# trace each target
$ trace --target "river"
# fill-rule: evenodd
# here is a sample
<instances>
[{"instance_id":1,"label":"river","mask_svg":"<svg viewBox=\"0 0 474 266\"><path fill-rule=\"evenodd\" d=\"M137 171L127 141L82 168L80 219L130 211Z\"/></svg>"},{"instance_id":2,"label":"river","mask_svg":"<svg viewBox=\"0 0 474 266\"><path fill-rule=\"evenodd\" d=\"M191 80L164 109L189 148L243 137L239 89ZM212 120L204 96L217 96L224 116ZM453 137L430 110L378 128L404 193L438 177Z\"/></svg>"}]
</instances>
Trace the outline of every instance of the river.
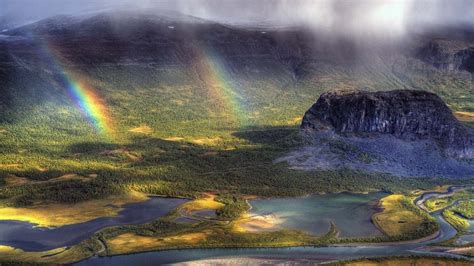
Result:
<instances>
[{"instance_id":1,"label":"river","mask_svg":"<svg viewBox=\"0 0 474 266\"><path fill-rule=\"evenodd\" d=\"M33 224L26 222L7 220L0 221L0 245L7 245L27 251L43 251L61 247L74 245L88 238L99 230L106 227L118 225L141 224L157 219L166 215L178 206L187 201L183 199L169 198L151 197L149 200L137 203L126 204L117 216L109 217L103 217L82 223L67 225L56 228L40 228Z\"/></svg>"},{"instance_id":2,"label":"river","mask_svg":"<svg viewBox=\"0 0 474 266\"><path fill-rule=\"evenodd\" d=\"M219 249L195 249L179 250L159 251L107 257L93 257L76 264L79 265L150 265L150 263L170 264L190 262L204 263L210 259L214 262L225 263L231 261L237 261L244 262L249 259L255 259L259 262L264 262L267 260L277 260L280 262L290 262L294 261L305 262L319 262L337 259L351 259L363 257L373 257L416 254L434 255L432 254L448 256L447 253L438 253L430 251L424 249L427 245L443 241L451 238L455 236L457 232L451 225L444 220L441 214L442 211L437 211L431 215L436 219L440 226L440 231L433 238L426 240L401 243L356 245L319 247L264 248L241 248ZM451 187L445 192L426 192L415 201L419 207L427 199L433 197L442 197L447 195L460 188L458 187ZM449 256L460 257L456 255L450 255Z\"/></svg>"}]
</instances>

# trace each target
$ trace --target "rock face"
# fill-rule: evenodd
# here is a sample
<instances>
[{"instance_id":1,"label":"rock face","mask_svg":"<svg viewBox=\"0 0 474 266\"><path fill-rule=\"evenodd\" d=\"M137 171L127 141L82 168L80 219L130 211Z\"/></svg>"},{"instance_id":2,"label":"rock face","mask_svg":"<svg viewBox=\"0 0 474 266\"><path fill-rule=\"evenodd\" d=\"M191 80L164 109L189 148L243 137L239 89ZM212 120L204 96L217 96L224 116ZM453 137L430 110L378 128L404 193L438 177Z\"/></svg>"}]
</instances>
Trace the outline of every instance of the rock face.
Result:
<instances>
[{"instance_id":1,"label":"rock face","mask_svg":"<svg viewBox=\"0 0 474 266\"><path fill-rule=\"evenodd\" d=\"M458 158L474 158L474 135L473 130L462 125L454 116L446 104L435 94L423 91L405 90L395 90L397 91L377 92L356 91L344 92L339 91L324 93L318 100L305 114L300 128L310 136L318 132L323 132L327 131L342 135L391 135L400 139L413 141L420 140L434 140L447 155Z\"/></svg>"},{"instance_id":2,"label":"rock face","mask_svg":"<svg viewBox=\"0 0 474 266\"><path fill-rule=\"evenodd\" d=\"M423 47L418 51L418 57L427 63L432 65L437 68L442 70L453 71L467 71L474 74L474 47L463 47L449 42L437 40L433 40Z\"/></svg>"}]
</instances>

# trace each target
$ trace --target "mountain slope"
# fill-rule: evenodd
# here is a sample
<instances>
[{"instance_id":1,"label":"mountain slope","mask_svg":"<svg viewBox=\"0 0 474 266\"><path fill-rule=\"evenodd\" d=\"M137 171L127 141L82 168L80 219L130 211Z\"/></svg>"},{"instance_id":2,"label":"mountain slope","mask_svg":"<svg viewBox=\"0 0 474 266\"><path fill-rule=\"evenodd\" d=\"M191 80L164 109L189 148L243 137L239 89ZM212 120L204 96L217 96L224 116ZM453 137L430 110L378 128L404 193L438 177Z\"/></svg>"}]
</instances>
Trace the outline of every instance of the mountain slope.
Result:
<instances>
[{"instance_id":1,"label":"mountain slope","mask_svg":"<svg viewBox=\"0 0 474 266\"><path fill-rule=\"evenodd\" d=\"M305 29L257 29L239 28L176 14L123 13L98 13L75 17L58 16L4 32L0 38L0 148L0 176L5 184L13 176L45 181L44 185L26 186L0 190L0 195L19 204L30 204L36 201L78 201L133 189L155 194L190 196L196 192L225 190L233 192L264 195L294 195L317 191L377 189L425 183L422 179L408 183L385 182L392 177L355 172L326 171L309 173L292 171L284 164L274 164L275 159L302 144L296 131L302 115L321 93L328 90L362 88L381 90L420 88L438 93L454 110L473 112L474 92L471 72L463 70L447 71L419 58L418 50L432 40L429 34L415 36L409 41L386 45L360 45L352 40L313 35ZM71 173L98 176L89 182L46 183L48 179ZM468 40L461 40L467 48L473 44Z\"/></svg>"},{"instance_id":2,"label":"mountain slope","mask_svg":"<svg viewBox=\"0 0 474 266\"><path fill-rule=\"evenodd\" d=\"M450 110L437 95L423 91L399 90L398 91L376 92L357 91L345 92L336 91L323 94L313 106L305 113L301 126L301 131L310 144L293 152L279 160L288 162L293 168L306 170L347 168L389 173L399 176L426 176L469 177L474 175L474 166L471 161L474 155L474 130L462 125L452 114Z\"/></svg>"}]
</instances>

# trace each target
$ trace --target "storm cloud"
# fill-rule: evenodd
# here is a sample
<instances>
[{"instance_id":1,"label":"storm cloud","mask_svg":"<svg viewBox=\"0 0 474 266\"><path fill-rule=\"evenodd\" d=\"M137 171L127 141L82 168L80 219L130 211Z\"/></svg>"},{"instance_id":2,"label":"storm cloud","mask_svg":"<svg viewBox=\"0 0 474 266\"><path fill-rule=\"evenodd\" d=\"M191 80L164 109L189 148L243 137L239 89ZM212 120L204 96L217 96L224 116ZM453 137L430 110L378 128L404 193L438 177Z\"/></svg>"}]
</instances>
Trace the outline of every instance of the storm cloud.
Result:
<instances>
[{"instance_id":1,"label":"storm cloud","mask_svg":"<svg viewBox=\"0 0 474 266\"><path fill-rule=\"evenodd\" d=\"M0 16L13 20L22 21L32 21L60 14L76 14L104 10L126 9L133 11L174 11L224 23L255 26L260 25L285 27L290 26L304 26L316 31L330 32L348 35L358 35L373 34L393 36L400 36L411 30L422 30L426 28L459 25L474 26L474 1L468 0L303 0L155 0L43 0L0 0Z\"/></svg>"}]
</instances>

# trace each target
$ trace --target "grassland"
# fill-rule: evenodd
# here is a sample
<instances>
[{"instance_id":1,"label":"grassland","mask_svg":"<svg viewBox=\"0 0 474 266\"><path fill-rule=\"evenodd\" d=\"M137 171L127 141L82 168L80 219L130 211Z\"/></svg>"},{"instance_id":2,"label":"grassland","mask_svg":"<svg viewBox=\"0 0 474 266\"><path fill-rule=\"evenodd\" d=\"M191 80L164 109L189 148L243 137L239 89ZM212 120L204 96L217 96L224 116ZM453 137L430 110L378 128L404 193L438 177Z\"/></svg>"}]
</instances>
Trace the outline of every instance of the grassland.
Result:
<instances>
[{"instance_id":1,"label":"grassland","mask_svg":"<svg viewBox=\"0 0 474 266\"><path fill-rule=\"evenodd\" d=\"M239 109L228 106L226 100L213 98L209 89L222 89L217 85L204 83L197 78L195 71L168 66L164 70L142 65L125 67L95 66L80 70L91 79L91 85L107 104L113 127L108 134L99 134L62 88L51 88L51 80L17 79L13 85L15 92L9 104L0 106L0 204L5 218L23 220L49 226L85 221L100 216L115 215L116 211L103 206L111 203L117 205L143 199L129 196L147 194L183 197L197 199L167 218L141 225L106 228L80 244L66 250L36 253L4 248L0 255L1 260L67 263L97 253L107 255L174 248L215 247L252 247L318 245L339 242L335 226L324 236L312 236L297 230L278 230L251 232L230 222L240 219L248 208L243 195L255 195L263 197L296 196L317 192L364 191L378 190L404 192L414 189L425 189L458 181L433 178L402 179L388 175L349 170L300 172L291 170L284 164L275 164L274 159L305 144L298 134L298 126L304 113L322 92L333 89L369 87L374 90L405 88L407 83L416 83L416 77L386 77L377 72L361 73L325 66L318 67L315 73L304 80L297 80L284 73L260 73L249 80L230 80ZM388 236L364 241L385 241L414 238L428 234L434 230L433 223L416 213L404 196L396 196L388 201L378 223ZM457 111L474 111L474 98L465 88L465 82L429 75L435 78L423 80L428 90L437 92ZM174 223L182 209L186 214L200 209L216 210L217 220L204 219L196 223ZM18 73L28 78L31 73Z\"/></svg>"},{"instance_id":2,"label":"grassland","mask_svg":"<svg viewBox=\"0 0 474 266\"><path fill-rule=\"evenodd\" d=\"M433 218L418 209L413 203L413 198L399 194L396 194L385 197L380 201L380 205L383 211L373 215L372 220L377 227L388 236L406 238L406 236L411 236L412 240L415 236L422 237L434 233L438 228L436 223Z\"/></svg>"},{"instance_id":3,"label":"grassland","mask_svg":"<svg viewBox=\"0 0 474 266\"><path fill-rule=\"evenodd\" d=\"M8 104L1 106L0 125L0 186L0 198L3 205L22 207L40 203L73 203L127 193L131 189L139 192L170 196L197 197L200 193L223 191L233 194L268 196L293 196L316 192L384 190L391 191L407 191L417 188L424 189L447 182L436 178L422 178L414 180L401 180L395 177L347 170L338 171L299 172L290 170L283 164L275 164L274 160L283 154L304 144L298 135L298 125L304 113L314 102L320 93L331 89L367 87L371 89L393 89L403 87L403 82L414 78L387 77L375 72L352 73L325 67L307 70L315 75L296 81L286 74L277 75L272 71L263 72L257 77L237 77L228 84L234 91L235 108L225 102L230 99L211 97L211 89L220 90L222 85L206 83L199 78L193 69L170 66L166 70L140 65L123 67L99 66L75 69L88 77L90 84L103 99L107 106L113 126L108 134L99 134L63 89L51 87L51 80L47 77L16 80L15 91ZM465 82L460 80L447 91L435 84L446 84L443 76L438 81L426 80L427 89L439 92L455 110L469 112L473 101L465 90ZM46 181L72 174L85 177L96 176L87 182L73 179L54 182ZM32 74L17 73L28 77Z\"/></svg>"},{"instance_id":4,"label":"grassland","mask_svg":"<svg viewBox=\"0 0 474 266\"><path fill-rule=\"evenodd\" d=\"M474 198L474 191L470 190L461 190L449 196L438 198L431 198L425 201L424 206L431 212L433 212L444 208L451 205L452 204L457 201L462 200L468 200Z\"/></svg>"},{"instance_id":5,"label":"grassland","mask_svg":"<svg viewBox=\"0 0 474 266\"><path fill-rule=\"evenodd\" d=\"M429 266L433 265L442 266L465 266L472 265L472 262L466 260L447 258L440 257L418 256L408 256L406 257L395 257L373 258L361 259L350 261L344 261L335 263L327 264L333 266L373 266L377 265L390 266L403 266L407 265L418 266Z\"/></svg>"},{"instance_id":6,"label":"grassland","mask_svg":"<svg viewBox=\"0 0 474 266\"><path fill-rule=\"evenodd\" d=\"M452 208L453 211L459 214L468 219L474 219L474 203L471 197L471 200L462 202Z\"/></svg>"},{"instance_id":7,"label":"grassland","mask_svg":"<svg viewBox=\"0 0 474 266\"><path fill-rule=\"evenodd\" d=\"M102 217L109 217L117 215L122 209L121 207L125 204L146 200L148 197L142 193L134 192L118 196L110 196L106 198L85 201L74 204L55 203L47 204L37 204L32 206L19 208L9 207L0 207L0 220L15 220L28 222L41 227L54 227L85 222Z\"/></svg>"},{"instance_id":8,"label":"grassland","mask_svg":"<svg viewBox=\"0 0 474 266\"><path fill-rule=\"evenodd\" d=\"M444 211L443 212L443 217L451 224L461 233L467 231L470 226L469 219L474 219L474 202L469 200L469 201L460 202L459 204L452 207Z\"/></svg>"},{"instance_id":9,"label":"grassland","mask_svg":"<svg viewBox=\"0 0 474 266\"><path fill-rule=\"evenodd\" d=\"M101 248L99 243L91 240L87 240L78 245L68 248L59 248L43 252L26 252L20 249L16 249L8 246L0 246L0 260L3 265L36 265L40 264L51 265L58 265L69 264L73 262L76 262L90 256L94 255Z\"/></svg>"},{"instance_id":10,"label":"grassland","mask_svg":"<svg viewBox=\"0 0 474 266\"><path fill-rule=\"evenodd\" d=\"M317 246L337 243L360 242L383 242L421 238L436 231L435 223L423 215L421 211L417 212L412 202L413 197L400 195L390 195L383 199L381 203L384 210L373 218L383 231L391 233L381 237L371 238L358 238L346 239L337 237L338 231L334 224L325 235L314 236L298 230L290 230L275 226L278 222L271 219L260 220L250 216L239 207L245 201L242 197L228 195L222 196L217 196L213 194L204 194L198 198L182 205L169 215L158 220L146 224L119 226L104 228L83 242L69 249L58 249L46 252L26 252L16 249L4 247L0 255L0 261L25 261L41 263L70 263L90 256L94 254L107 255L115 255L156 250L191 248L244 247L278 247L301 246ZM232 206L227 208L232 211L229 217L219 215L214 218L199 217L192 214L197 211L210 209L218 211L226 209L227 205ZM194 222L177 222L176 218L192 216L196 218ZM259 226L260 230L252 230ZM400 221L405 222L400 225Z\"/></svg>"},{"instance_id":11,"label":"grassland","mask_svg":"<svg viewBox=\"0 0 474 266\"><path fill-rule=\"evenodd\" d=\"M458 216L455 212L450 209L443 211L443 216L447 222L448 222L455 227L458 232L464 232L468 229L470 225L468 221L462 217Z\"/></svg>"}]
</instances>

